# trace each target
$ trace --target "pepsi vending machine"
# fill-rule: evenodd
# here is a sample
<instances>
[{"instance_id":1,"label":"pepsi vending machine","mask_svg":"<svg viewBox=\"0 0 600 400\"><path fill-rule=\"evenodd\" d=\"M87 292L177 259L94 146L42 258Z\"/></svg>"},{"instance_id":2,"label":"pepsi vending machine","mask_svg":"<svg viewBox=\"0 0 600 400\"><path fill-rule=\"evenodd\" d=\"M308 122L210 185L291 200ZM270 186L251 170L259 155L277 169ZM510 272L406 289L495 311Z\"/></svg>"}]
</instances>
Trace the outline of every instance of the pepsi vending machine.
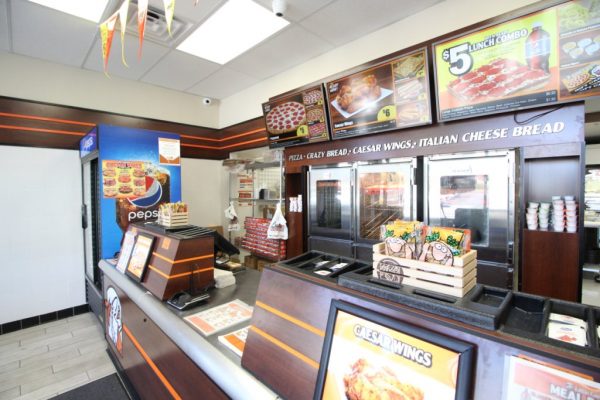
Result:
<instances>
[{"instance_id":1,"label":"pepsi vending machine","mask_svg":"<svg viewBox=\"0 0 600 400\"><path fill-rule=\"evenodd\" d=\"M103 320L103 310L101 285L102 277L98 265L100 259L113 257L119 250L123 235L130 223L142 221L153 221L157 219L159 204L181 200L180 147L179 135L170 133L104 125L98 125L80 140L80 154L82 165L83 192L82 197L82 227L84 232L86 292L87 300L92 310L99 318Z\"/></svg>"}]
</instances>

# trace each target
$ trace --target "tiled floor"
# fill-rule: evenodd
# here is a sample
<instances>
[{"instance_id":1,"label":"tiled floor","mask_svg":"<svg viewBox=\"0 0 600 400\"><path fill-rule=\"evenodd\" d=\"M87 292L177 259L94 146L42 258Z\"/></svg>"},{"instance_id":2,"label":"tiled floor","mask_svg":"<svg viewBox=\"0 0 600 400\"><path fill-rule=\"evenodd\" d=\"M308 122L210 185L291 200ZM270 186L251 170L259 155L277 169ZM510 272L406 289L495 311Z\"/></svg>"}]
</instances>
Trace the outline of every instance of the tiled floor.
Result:
<instances>
[{"instance_id":1,"label":"tiled floor","mask_svg":"<svg viewBox=\"0 0 600 400\"><path fill-rule=\"evenodd\" d=\"M66 319L56 321L0 336L0 400L16 399L23 400L46 399L80 386L113 373L115 369L105 350L107 345L103 335L102 328L96 317L91 312Z\"/></svg>"},{"instance_id":2,"label":"tiled floor","mask_svg":"<svg viewBox=\"0 0 600 400\"><path fill-rule=\"evenodd\" d=\"M592 279L583 279L582 286L582 303L595 306L600 307L600 284Z\"/></svg>"}]
</instances>

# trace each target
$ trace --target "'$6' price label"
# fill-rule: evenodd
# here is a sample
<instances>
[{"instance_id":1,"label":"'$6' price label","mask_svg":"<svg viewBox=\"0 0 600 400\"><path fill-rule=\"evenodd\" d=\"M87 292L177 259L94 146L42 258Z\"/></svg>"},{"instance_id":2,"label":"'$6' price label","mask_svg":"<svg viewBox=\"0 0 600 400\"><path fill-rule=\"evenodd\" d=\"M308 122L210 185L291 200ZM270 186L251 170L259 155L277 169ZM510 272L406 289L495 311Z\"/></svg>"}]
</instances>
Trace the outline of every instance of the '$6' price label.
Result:
<instances>
[{"instance_id":1,"label":"'$6' price label","mask_svg":"<svg viewBox=\"0 0 600 400\"><path fill-rule=\"evenodd\" d=\"M469 52L469 43L464 43L444 50L442 54L442 59L450 64L449 70L453 75L457 76L461 76L470 71L473 65L473 61L472 57Z\"/></svg>"}]
</instances>

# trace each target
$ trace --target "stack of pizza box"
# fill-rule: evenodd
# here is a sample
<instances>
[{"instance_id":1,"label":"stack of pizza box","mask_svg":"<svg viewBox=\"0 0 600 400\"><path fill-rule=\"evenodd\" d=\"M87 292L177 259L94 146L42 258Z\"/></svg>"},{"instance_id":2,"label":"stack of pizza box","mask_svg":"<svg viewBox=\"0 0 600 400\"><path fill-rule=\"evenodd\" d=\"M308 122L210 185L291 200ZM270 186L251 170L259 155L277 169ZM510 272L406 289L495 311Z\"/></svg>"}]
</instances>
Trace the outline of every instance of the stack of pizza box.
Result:
<instances>
[{"instance_id":1,"label":"stack of pizza box","mask_svg":"<svg viewBox=\"0 0 600 400\"><path fill-rule=\"evenodd\" d=\"M373 245L373 274L374 278L387 281L400 286L406 285L446 295L457 297L462 297L476 285L477 250L471 250L460 256L455 256L449 261L444 264L422 261L416 259L399 257L386 254L386 247L384 242Z\"/></svg>"}]
</instances>

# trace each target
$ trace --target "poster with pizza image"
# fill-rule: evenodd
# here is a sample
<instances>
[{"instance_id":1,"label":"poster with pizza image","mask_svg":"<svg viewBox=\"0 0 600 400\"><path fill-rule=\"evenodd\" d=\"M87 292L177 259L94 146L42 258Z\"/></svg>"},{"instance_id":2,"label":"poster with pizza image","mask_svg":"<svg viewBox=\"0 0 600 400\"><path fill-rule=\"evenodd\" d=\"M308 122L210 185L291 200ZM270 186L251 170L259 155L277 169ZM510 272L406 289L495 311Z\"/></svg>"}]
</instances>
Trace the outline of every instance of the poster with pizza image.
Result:
<instances>
[{"instance_id":1,"label":"poster with pizza image","mask_svg":"<svg viewBox=\"0 0 600 400\"><path fill-rule=\"evenodd\" d=\"M275 148L314 142L325 141L329 139L323 89L322 85L318 85L293 94L288 95L263 104L263 111L270 149Z\"/></svg>"},{"instance_id":2,"label":"poster with pizza image","mask_svg":"<svg viewBox=\"0 0 600 400\"><path fill-rule=\"evenodd\" d=\"M429 85L426 49L421 49L415 52L398 57L368 69L331 82L326 83L330 121L333 139L383 132L395 129L431 123L431 111L429 95Z\"/></svg>"},{"instance_id":3,"label":"poster with pizza image","mask_svg":"<svg viewBox=\"0 0 600 400\"><path fill-rule=\"evenodd\" d=\"M562 400L566 399L583 400L600 400L600 383L579 375L521 358L509 355L506 359L505 386L503 400L535 400L539 399L550 400Z\"/></svg>"},{"instance_id":4,"label":"poster with pizza image","mask_svg":"<svg viewBox=\"0 0 600 400\"><path fill-rule=\"evenodd\" d=\"M146 162L138 161L102 160L102 188L104 198L136 198L145 195L149 186L148 178L146 176Z\"/></svg>"},{"instance_id":5,"label":"poster with pizza image","mask_svg":"<svg viewBox=\"0 0 600 400\"><path fill-rule=\"evenodd\" d=\"M557 50L558 36L557 11L554 7L500 24L434 45L436 90L438 101L438 111L440 121L465 118L543 105L556 102L558 97L559 65Z\"/></svg>"}]
</instances>

